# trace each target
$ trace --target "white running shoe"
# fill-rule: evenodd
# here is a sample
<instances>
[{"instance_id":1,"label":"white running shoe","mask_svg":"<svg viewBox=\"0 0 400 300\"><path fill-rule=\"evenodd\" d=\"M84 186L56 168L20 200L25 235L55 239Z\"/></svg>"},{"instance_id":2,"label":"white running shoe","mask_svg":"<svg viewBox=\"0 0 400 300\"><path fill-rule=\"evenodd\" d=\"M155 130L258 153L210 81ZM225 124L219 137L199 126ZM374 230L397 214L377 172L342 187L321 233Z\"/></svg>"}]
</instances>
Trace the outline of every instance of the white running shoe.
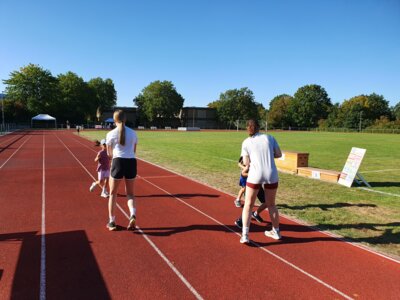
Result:
<instances>
[{"instance_id":1,"label":"white running shoe","mask_svg":"<svg viewBox=\"0 0 400 300\"><path fill-rule=\"evenodd\" d=\"M241 203L240 199L236 199L235 201L234 199L234 203L236 207L240 208L241 207Z\"/></svg>"},{"instance_id":2,"label":"white running shoe","mask_svg":"<svg viewBox=\"0 0 400 300\"><path fill-rule=\"evenodd\" d=\"M93 192L97 184L95 183L97 182L93 182L89 189L91 193L92 192Z\"/></svg>"},{"instance_id":3,"label":"white running shoe","mask_svg":"<svg viewBox=\"0 0 400 300\"><path fill-rule=\"evenodd\" d=\"M275 230L274 227L273 229L269 231L265 231L265 236L272 238L276 240L280 240L282 238L280 232Z\"/></svg>"},{"instance_id":4,"label":"white running shoe","mask_svg":"<svg viewBox=\"0 0 400 300\"><path fill-rule=\"evenodd\" d=\"M106 192L102 192L101 195L101 197L108 198L109 196L110 195Z\"/></svg>"},{"instance_id":5,"label":"white running shoe","mask_svg":"<svg viewBox=\"0 0 400 300\"><path fill-rule=\"evenodd\" d=\"M248 244L250 242L249 239L248 234L242 234L240 241L241 244Z\"/></svg>"}]
</instances>

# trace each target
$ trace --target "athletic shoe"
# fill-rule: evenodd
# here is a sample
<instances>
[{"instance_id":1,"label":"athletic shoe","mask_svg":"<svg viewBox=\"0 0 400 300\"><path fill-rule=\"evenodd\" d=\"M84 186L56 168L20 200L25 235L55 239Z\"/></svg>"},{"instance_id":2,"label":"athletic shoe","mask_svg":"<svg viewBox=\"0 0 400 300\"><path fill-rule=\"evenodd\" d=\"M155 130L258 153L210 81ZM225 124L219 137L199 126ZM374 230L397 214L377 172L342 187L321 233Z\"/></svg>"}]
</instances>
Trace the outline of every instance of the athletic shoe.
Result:
<instances>
[{"instance_id":1,"label":"athletic shoe","mask_svg":"<svg viewBox=\"0 0 400 300\"><path fill-rule=\"evenodd\" d=\"M101 195L101 197L108 198L109 196L110 195L106 192L102 192Z\"/></svg>"},{"instance_id":2,"label":"athletic shoe","mask_svg":"<svg viewBox=\"0 0 400 300\"><path fill-rule=\"evenodd\" d=\"M93 182L89 189L91 193L92 192L93 192L97 184L95 183L97 182Z\"/></svg>"},{"instance_id":3,"label":"athletic shoe","mask_svg":"<svg viewBox=\"0 0 400 300\"><path fill-rule=\"evenodd\" d=\"M281 239L281 235L279 231L276 231L273 227L273 229L269 231L265 231L265 235L268 237L272 238L276 240L280 240Z\"/></svg>"},{"instance_id":4,"label":"athletic shoe","mask_svg":"<svg viewBox=\"0 0 400 300\"><path fill-rule=\"evenodd\" d=\"M234 199L234 203L236 207L240 208L241 207L241 203L240 199L236 199L235 201Z\"/></svg>"},{"instance_id":5,"label":"athletic shoe","mask_svg":"<svg viewBox=\"0 0 400 300\"><path fill-rule=\"evenodd\" d=\"M135 228L136 216L134 215L132 215L129 220L129 223L127 227L127 230L134 230Z\"/></svg>"},{"instance_id":6,"label":"athletic shoe","mask_svg":"<svg viewBox=\"0 0 400 300\"><path fill-rule=\"evenodd\" d=\"M242 234L240 241L241 244L246 244L244 243L248 244L250 242L249 239L248 234Z\"/></svg>"},{"instance_id":7,"label":"athletic shoe","mask_svg":"<svg viewBox=\"0 0 400 300\"><path fill-rule=\"evenodd\" d=\"M110 222L105 226L111 231L113 231L117 229L115 222Z\"/></svg>"},{"instance_id":8,"label":"athletic shoe","mask_svg":"<svg viewBox=\"0 0 400 300\"><path fill-rule=\"evenodd\" d=\"M235 224L238 228L242 228L243 226L242 222L242 218L238 218L235 222Z\"/></svg>"},{"instance_id":9,"label":"athletic shoe","mask_svg":"<svg viewBox=\"0 0 400 300\"><path fill-rule=\"evenodd\" d=\"M260 223L264 222L264 221L258 213L257 215L255 211L251 213L252 218L256 220L256 221Z\"/></svg>"}]
</instances>

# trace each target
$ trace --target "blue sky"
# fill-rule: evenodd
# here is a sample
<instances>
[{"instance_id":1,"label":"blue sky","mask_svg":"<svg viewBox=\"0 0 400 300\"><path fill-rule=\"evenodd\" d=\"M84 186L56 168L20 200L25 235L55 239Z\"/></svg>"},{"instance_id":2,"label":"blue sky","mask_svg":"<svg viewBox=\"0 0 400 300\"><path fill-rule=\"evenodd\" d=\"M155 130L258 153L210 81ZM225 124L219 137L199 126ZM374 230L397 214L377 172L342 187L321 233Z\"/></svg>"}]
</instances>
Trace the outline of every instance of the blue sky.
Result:
<instances>
[{"instance_id":1,"label":"blue sky","mask_svg":"<svg viewBox=\"0 0 400 300\"><path fill-rule=\"evenodd\" d=\"M293 95L299 87L308 84L318 84L325 88L333 103L340 103L344 100L360 94L376 93L384 96L392 106L400 101L400 0L323 0L255 0L251 1L199 0L149 0L145 1L129 0L108 1L92 0L47 1L43 0L31 1L1 0L0 5L0 80L8 79L10 73L30 63L37 64L57 75L71 70L87 81L94 77L111 78L117 91L118 105L133 106L132 100L149 83L156 80L168 80L173 82L178 91L185 99L184 106L204 106L219 98L219 94L229 89L248 87L254 92L255 100L268 108L271 98L284 93ZM0 93L6 86L0 81Z\"/></svg>"}]
</instances>

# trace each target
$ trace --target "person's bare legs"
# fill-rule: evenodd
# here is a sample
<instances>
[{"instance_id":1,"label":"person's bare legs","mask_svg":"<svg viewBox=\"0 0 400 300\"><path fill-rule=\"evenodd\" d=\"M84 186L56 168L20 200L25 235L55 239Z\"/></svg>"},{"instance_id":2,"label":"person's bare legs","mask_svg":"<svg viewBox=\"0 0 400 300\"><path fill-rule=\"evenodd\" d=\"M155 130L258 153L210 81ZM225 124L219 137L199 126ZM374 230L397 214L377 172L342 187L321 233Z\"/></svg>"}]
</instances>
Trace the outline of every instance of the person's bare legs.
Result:
<instances>
[{"instance_id":1,"label":"person's bare legs","mask_svg":"<svg viewBox=\"0 0 400 300\"><path fill-rule=\"evenodd\" d=\"M125 186L127 198L127 204L130 212L130 216L129 225L128 223L127 229L134 229L135 224L136 220L136 202L134 196L134 184L135 180L133 179L125 179Z\"/></svg>"},{"instance_id":2,"label":"person's bare legs","mask_svg":"<svg viewBox=\"0 0 400 300\"><path fill-rule=\"evenodd\" d=\"M257 213L258 215L262 212L267 208L267 204L266 201L267 203L266 199L265 202L260 205L257 209Z\"/></svg>"},{"instance_id":3,"label":"person's bare legs","mask_svg":"<svg viewBox=\"0 0 400 300\"><path fill-rule=\"evenodd\" d=\"M265 191L266 201L269 213L273 228L269 231L265 231L265 235L274 239L279 240L281 239L281 236L279 226L279 213L275 203L276 194L277 192L277 188L273 188L275 189L265 189Z\"/></svg>"},{"instance_id":4,"label":"person's bare legs","mask_svg":"<svg viewBox=\"0 0 400 300\"><path fill-rule=\"evenodd\" d=\"M255 201L258 191L258 189L254 189L248 186L246 187L245 202L242 213L242 220L243 224L242 231L242 237L246 235L248 235L249 231L250 221L250 214L254 205Z\"/></svg>"},{"instance_id":5,"label":"person's bare legs","mask_svg":"<svg viewBox=\"0 0 400 300\"><path fill-rule=\"evenodd\" d=\"M115 210L115 205L117 196L118 188L120 184L121 180L117 180L111 177L110 176L109 185L110 191L108 207L109 213L110 222L115 216L114 212Z\"/></svg>"},{"instance_id":6,"label":"person's bare legs","mask_svg":"<svg viewBox=\"0 0 400 300\"><path fill-rule=\"evenodd\" d=\"M277 193L277 189L265 189L265 203L268 209L268 210L273 227L277 229L279 228L279 213L275 203L276 193Z\"/></svg>"}]
</instances>

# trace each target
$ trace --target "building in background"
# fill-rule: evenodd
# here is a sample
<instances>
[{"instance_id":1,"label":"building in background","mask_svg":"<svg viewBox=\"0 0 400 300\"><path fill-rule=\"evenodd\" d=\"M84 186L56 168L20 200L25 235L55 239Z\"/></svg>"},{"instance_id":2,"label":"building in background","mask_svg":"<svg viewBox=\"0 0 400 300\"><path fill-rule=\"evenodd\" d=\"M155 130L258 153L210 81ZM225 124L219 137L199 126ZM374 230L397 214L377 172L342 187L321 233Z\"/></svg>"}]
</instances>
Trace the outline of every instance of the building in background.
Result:
<instances>
[{"instance_id":1,"label":"building in background","mask_svg":"<svg viewBox=\"0 0 400 300\"><path fill-rule=\"evenodd\" d=\"M183 107L180 114L181 127L198 127L202 129L214 129L218 128L217 116L216 109L212 108L204 107Z\"/></svg>"},{"instance_id":2,"label":"building in background","mask_svg":"<svg viewBox=\"0 0 400 300\"><path fill-rule=\"evenodd\" d=\"M105 123L107 119L108 120L113 118L113 114L116 110L120 109L124 111L126 115L127 120L126 121L127 126L132 127L132 128L137 126L137 108L133 107L120 107L116 106L112 108L114 109L103 111L100 118L100 122Z\"/></svg>"}]
</instances>

